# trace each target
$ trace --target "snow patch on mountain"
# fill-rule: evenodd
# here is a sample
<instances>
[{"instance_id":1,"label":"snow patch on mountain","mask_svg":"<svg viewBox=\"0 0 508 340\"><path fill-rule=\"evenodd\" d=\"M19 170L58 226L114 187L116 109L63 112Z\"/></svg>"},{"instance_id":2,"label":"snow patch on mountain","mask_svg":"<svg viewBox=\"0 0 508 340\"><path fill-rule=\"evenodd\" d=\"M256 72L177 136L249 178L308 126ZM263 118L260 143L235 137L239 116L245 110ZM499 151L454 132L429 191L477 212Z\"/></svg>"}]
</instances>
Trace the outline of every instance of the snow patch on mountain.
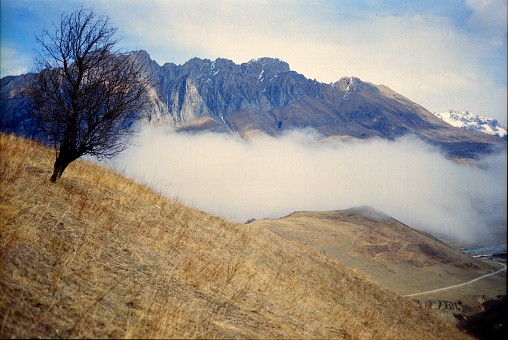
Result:
<instances>
[{"instance_id":1,"label":"snow patch on mountain","mask_svg":"<svg viewBox=\"0 0 508 340\"><path fill-rule=\"evenodd\" d=\"M507 128L500 126L497 120L493 118L488 118L476 115L468 111L463 111L450 110L440 113L436 112L432 113L437 117L440 118L451 125L465 130L476 131L485 133L499 137L506 140L507 138Z\"/></svg>"}]
</instances>

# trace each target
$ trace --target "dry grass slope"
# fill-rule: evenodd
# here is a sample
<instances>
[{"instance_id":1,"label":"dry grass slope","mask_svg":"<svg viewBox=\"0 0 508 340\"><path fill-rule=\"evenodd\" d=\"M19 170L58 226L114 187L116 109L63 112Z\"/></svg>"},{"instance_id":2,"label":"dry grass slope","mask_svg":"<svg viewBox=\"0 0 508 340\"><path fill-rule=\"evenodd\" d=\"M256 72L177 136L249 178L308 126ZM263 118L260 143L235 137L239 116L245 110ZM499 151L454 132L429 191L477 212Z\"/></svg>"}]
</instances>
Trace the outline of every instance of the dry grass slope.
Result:
<instances>
[{"instance_id":1,"label":"dry grass slope","mask_svg":"<svg viewBox=\"0 0 508 340\"><path fill-rule=\"evenodd\" d=\"M58 184L48 182L54 156L53 152L32 142L1 134L0 139L0 338L51 337L109 338L264 338L462 339L468 337L412 301L379 286L331 260L267 231L257 230L187 207L117 173L83 161L72 163Z\"/></svg>"},{"instance_id":2,"label":"dry grass slope","mask_svg":"<svg viewBox=\"0 0 508 340\"><path fill-rule=\"evenodd\" d=\"M481 261L448 246L434 237L416 230L386 215L380 219L366 215L370 210L364 207L339 211L303 212L295 212L279 219L262 219L249 224L254 228L267 229L286 239L305 245L309 248L322 253L348 268L356 268L363 274L382 285L403 295L436 289L469 281L503 267L494 263ZM493 296L506 294L505 281L499 281L494 287ZM486 291L478 290L475 294L487 294Z\"/></svg>"}]
</instances>

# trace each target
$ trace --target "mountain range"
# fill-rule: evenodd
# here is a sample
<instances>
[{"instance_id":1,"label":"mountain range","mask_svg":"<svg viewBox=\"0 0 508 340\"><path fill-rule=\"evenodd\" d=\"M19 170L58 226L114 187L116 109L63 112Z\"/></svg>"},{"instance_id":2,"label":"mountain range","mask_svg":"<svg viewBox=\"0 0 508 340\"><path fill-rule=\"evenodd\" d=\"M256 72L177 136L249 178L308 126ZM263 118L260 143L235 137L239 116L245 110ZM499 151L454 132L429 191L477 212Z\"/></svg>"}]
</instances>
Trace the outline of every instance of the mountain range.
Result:
<instances>
[{"instance_id":1,"label":"mountain range","mask_svg":"<svg viewBox=\"0 0 508 340\"><path fill-rule=\"evenodd\" d=\"M497 120L492 118L488 118L476 115L468 111L462 111L450 110L445 112L439 113L437 112L433 113L435 116L442 119L449 124L456 127L466 130L481 132L497 136L505 140L507 139L507 129L501 126Z\"/></svg>"},{"instance_id":2,"label":"mountain range","mask_svg":"<svg viewBox=\"0 0 508 340\"><path fill-rule=\"evenodd\" d=\"M379 138L392 140L407 134L413 134L427 142L440 148L450 157L475 158L480 154L490 152L495 146L507 144L500 138L475 131L457 129L414 102L383 85L375 85L355 77L344 77L334 83L326 84L310 79L290 69L288 63L275 58L259 58L239 65L228 59L219 58L214 61L206 59L194 58L181 65L166 63L161 66L151 58L145 50L127 53L145 65L153 80L153 86L149 89L152 104L146 115L146 123L170 125L179 131L195 132L206 131L236 133L246 139L258 134L278 136L292 129L312 128L325 138L339 138L358 139ZM1 78L1 130L27 136L35 134L35 128L23 109L24 101L19 90L30 79L31 74Z\"/></svg>"}]
</instances>

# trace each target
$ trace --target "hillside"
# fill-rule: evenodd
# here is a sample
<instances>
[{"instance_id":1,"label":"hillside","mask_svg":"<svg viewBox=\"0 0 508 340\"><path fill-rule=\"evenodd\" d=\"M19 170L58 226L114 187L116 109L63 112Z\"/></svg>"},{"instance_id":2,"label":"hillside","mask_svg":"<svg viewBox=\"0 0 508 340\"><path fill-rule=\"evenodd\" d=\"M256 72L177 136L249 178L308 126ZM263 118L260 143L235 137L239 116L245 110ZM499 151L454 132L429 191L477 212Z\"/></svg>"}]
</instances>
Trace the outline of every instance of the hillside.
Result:
<instances>
[{"instance_id":1,"label":"hillside","mask_svg":"<svg viewBox=\"0 0 508 340\"><path fill-rule=\"evenodd\" d=\"M195 337L204 338L289 338L464 339L469 337L413 301L370 281L363 276L314 251L278 236L270 231L232 222L183 205L111 171L79 160L71 164L58 184L48 182L54 156L53 151L22 139L0 134L0 244L0 338L18 337L143 338Z\"/></svg>"},{"instance_id":2,"label":"hillside","mask_svg":"<svg viewBox=\"0 0 508 340\"><path fill-rule=\"evenodd\" d=\"M265 219L253 222L249 225L260 230L269 230L290 241L294 241L326 256L349 268L353 268L376 282L403 295L416 294L466 282L500 269L500 265L490 262L481 261L450 247L431 235L415 230L383 213L370 207L358 207L344 210L317 212L296 212L279 219ZM431 300L450 301L456 304L460 301L460 309L467 315L472 315L482 310L482 303L495 298L499 295L506 295L506 271L461 288L414 296L419 300Z\"/></svg>"}]
</instances>

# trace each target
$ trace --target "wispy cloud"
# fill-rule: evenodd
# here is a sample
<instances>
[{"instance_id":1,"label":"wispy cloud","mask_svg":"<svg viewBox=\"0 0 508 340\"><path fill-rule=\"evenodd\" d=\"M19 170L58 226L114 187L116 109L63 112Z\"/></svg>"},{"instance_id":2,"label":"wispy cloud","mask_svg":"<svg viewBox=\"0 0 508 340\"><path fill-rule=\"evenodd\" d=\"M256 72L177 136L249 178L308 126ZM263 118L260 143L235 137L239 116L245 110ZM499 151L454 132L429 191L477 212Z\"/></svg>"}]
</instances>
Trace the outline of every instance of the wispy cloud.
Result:
<instances>
[{"instance_id":1,"label":"wispy cloud","mask_svg":"<svg viewBox=\"0 0 508 340\"><path fill-rule=\"evenodd\" d=\"M176 197L199 208L242 222L252 218L279 217L297 210L328 210L343 209L361 205L370 205L417 229L451 235L461 240L471 240L490 233L493 229L506 226L507 183L506 178L506 152L483 160L480 167L458 164L445 158L436 150L416 139L408 137L395 142L382 141L356 142L320 142L319 136L311 131L295 131L281 138L259 137L246 142L232 135L210 134L190 135L173 133L161 128L146 127L134 146L116 159L116 166L131 175L153 184L170 196Z\"/></svg>"}]
</instances>

